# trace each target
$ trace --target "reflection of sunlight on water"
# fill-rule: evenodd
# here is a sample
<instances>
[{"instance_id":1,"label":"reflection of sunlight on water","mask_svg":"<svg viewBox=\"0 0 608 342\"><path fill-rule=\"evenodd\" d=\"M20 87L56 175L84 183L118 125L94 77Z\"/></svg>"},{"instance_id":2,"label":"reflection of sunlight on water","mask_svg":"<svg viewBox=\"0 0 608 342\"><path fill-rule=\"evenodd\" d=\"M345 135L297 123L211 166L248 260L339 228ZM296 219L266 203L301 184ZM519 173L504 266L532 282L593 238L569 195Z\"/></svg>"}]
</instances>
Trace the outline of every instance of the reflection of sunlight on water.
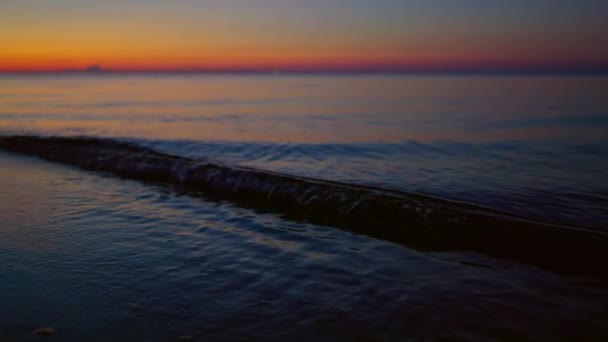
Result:
<instances>
[{"instance_id":1,"label":"reflection of sunlight on water","mask_svg":"<svg viewBox=\"0 0 608 342\"><path fill-rule=\"evenodd\" d=\"M382 142L454 140L459 141L486 141L546 138L561 139L602 139L602 131L593 125L594 120L573 131L552 121L571 117L578 118L605 112L602 89L606 88L607 78L563 77L503 77L321 76L153 76L90 75L86 76L28 77L0 77L0 92L7 95L0 105L0 129L19 127L29 131L75 134L174 139L238 141L309 142ZM528 127L525 120L537 127ZM547 124L538 128L543 119Z\"/></svg>"}]
</instances>

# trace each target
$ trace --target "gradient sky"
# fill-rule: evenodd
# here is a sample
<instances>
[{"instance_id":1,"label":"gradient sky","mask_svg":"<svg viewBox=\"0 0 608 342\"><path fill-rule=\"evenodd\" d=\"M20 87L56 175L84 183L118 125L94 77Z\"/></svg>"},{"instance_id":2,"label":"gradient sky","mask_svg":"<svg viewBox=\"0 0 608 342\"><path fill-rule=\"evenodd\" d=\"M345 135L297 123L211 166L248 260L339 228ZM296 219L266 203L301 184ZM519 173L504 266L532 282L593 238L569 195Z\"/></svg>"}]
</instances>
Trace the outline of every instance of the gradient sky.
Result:
<instances>
[{"instance_id":1,"label":"gradient sky","mask_svg":"<svg viewBox=\"0 0 608 342\"><path fill-rule=\"evenodd\" d=\"M0 71L39 71L79 69L98 63L107 70L222 70L228 69L337 70L498 70L534 69L567 70L608 70L608 1L597 0L324 0L289 1L269 0L198 1L192 0L163 1L159 0L1 0L0 5Z\"/></svg>"}]
</instances>

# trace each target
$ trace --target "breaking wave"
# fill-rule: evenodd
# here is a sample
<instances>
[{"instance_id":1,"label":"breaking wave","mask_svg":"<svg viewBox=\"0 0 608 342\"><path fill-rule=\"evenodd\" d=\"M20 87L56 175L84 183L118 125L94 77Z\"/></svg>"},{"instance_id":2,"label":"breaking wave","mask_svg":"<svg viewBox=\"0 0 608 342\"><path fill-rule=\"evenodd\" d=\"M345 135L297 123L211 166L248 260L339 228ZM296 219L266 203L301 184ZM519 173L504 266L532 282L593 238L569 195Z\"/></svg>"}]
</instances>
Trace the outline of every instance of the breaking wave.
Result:
<instances>
[{"instance_id":1,"label":"breaking wave","mask_svg":"<svg viewBox=\"0 0 608 342\"><path fill-rule=\"evenodd\" d=\"M0 149L32 156L89 170L104 172L131 179L176 185L190 192L222 200L229 200L241 205L281 214L288 218L332 226L426 250L468 250L492 256L526 262L559 271L599 275L608 280L608 270L596 266L600 260L608 260L608 237L604 233L538 222L487 208L442 199L420 194L290 175L253 168L227 165L222 163L162 153L150 148L122 140L81 137L1 136Z\"/></svg>"}]
</instances>

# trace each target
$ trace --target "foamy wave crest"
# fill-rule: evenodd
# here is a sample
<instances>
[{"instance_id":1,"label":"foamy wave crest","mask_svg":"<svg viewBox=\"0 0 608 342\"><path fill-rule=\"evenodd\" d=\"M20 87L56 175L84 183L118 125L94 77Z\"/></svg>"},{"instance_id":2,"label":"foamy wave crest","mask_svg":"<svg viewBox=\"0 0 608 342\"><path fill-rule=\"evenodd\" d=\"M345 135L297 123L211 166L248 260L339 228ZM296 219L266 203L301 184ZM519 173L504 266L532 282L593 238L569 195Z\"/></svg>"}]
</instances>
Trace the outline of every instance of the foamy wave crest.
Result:
<instances>
[{"instance_id":1,"label":"foamy wave crest","mask_svg":"<svg viewBox=\"0 0 608 342\"><path fill-rule=\"evenodd\" d=\"M33 156L90 170L105 172L132 179L181 185L210 197L231 200L242 205L283 214L289 218L342 228L425 250L469 250L493 256L523 261L561 271L599 275L608 280L607 268L594 266L608 259L607 237L600 233L539 223L484 208L416 194L295 176L242 167L237 167L161 153L149 148L117 140L79 137L2 136L0 140L0 149Z\"/></svg>"}]
</instances>

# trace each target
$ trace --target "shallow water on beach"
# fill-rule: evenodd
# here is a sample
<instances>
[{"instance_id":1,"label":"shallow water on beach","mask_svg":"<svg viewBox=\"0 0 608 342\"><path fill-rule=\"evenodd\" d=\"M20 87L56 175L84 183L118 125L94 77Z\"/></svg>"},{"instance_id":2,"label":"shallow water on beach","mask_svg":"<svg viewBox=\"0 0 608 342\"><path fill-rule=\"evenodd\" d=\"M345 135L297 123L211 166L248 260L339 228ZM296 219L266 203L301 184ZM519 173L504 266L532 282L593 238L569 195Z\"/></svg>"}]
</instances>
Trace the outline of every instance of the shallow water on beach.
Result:
<instances>
[{"instance_id":1,"label":"shallow water on beach","mask_svg":"<svg viewBox=\"0 0 608 342\"><path fill-rule=\"evenodd\" d=\"M231 203L211 201L188 190L115 178L24 157L0 154L0 218L0 335L12 340L38 340L32 330L48 326L56 329L59 340L175 340L186 335L198 340L247 338L305 340L355 339L362 340L443 337L505 339L606 338L605 320L608 315L608 291L583 278L566 278L535 268L464 252L420 252L398 245L331 228L286 220L273 214L235 207Z\"/></svg>"}]
</instances>

